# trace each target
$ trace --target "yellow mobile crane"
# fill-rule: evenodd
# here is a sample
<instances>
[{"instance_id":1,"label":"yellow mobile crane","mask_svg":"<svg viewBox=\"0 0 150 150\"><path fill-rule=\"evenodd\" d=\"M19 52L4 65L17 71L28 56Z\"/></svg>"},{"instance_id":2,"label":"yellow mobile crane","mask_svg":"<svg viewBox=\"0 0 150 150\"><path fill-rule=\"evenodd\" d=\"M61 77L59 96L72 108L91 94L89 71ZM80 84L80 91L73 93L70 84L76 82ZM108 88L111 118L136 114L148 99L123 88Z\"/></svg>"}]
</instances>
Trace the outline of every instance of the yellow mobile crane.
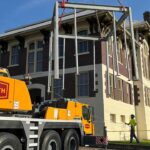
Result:
<instances>
[{"instance_id":1,"label":"yellow mobile crane","mask_svg":"<svg viewBox=\"0 0 150 150\"><path fill-rule=\"evenodd\" d=\"M24 81L17 80L10 77L7 69L1 68L0 69L0 111L1 115L0 120L0 150L29 150L33 148L35 150L50 150L48 149L57 150L62 150L60 149L69 150L77 150L79 147L79 145L84 145L84 138L91 137L94 135L94 127L92 118L91 107L86 104L83 104L77 101L72 99L68 99L52 100L43 102L40 106L38 112L34 113L28 89Z\"/></svg>"}]
</instances>

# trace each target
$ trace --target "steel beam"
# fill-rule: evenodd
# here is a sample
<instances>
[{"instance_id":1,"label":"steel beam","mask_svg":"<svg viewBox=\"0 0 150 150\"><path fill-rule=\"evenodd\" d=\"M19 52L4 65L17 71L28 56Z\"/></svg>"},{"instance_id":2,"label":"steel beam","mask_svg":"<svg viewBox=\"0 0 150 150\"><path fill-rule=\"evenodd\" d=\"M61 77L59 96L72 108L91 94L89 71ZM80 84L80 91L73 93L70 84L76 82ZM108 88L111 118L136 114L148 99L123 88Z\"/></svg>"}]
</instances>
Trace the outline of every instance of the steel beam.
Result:
<instances>
[{"instance_id":1,"label":"steel beam","mask_svg":"<svg viewBox=\"0 0 150 150\"><path fill-rule=\"evenodd\" d=\"M128 7L125 7L123 8L119 6L114 6L100 5L85 4L79 3L81 4L73 3L66 3L65 6L65 8L74 9L79 9L90 10L94 10L109 11L124 12L128 11ZM62 6L60 1L59 4L60 9Z\"/></svg>"},{"instance_id":2,"label":"steel beam","mask_svg":"<svg viewBox=\"0 0 150 150\"><path fill-rule=\"evenodd\" d=\"M89 37L91 36L86 37L88 36L77 36L76 38L79 40L83 40L96 41L100 40L100 38L96 37L91 37L93 36ZM59 37L62 38L71 39L75 39L75 35L61 35L60 33Z\"/></svg>"}]
</instances>

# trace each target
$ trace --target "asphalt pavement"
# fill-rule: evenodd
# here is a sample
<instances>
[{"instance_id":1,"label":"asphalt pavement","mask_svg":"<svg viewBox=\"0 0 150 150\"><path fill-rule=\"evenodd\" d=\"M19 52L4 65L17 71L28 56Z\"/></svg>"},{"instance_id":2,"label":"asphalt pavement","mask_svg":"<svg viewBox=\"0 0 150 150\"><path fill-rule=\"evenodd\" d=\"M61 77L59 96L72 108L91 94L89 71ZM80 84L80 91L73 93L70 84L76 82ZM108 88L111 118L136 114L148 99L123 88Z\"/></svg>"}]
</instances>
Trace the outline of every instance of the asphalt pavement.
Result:
<instances>
[{"instance_id":1,"label":"asphalt pavement","mask_svg":"<svg viewBox=\"0 0 150 150\"><path fill-rule=\"evenodd\" d=\"M80 149L78 150L106 150L103 148L97 148L85 147L80 147ZM113 149L106 149L109 150L115 150Z\"/></svg>"}]
</instances>

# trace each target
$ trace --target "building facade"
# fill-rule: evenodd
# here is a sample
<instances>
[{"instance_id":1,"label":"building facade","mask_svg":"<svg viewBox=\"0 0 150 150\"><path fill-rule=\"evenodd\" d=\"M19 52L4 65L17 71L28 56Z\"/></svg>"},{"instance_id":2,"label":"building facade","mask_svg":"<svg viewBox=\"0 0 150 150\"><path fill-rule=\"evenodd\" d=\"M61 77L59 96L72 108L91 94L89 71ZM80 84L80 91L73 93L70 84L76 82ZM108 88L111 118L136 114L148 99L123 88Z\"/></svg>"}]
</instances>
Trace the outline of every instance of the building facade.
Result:
<instances>
[{"instance_id":1,"label":"building facade","mask_svg":"<svg viewBox=\"0 0 150 150\"><path fill-rule=\"evenodd\" d=\"M139 82L134 80L134 70L132 60L132 56L130 42L128 38L128 52L126 53L124 44L123 33L120 31L117 32L117 39L119 67L119 76L113 76L116 71L113 64L114 62L113 51L114 47L113 42L113 36L108 41L109 67L109 82L110 86L108 86L107 53L107 42L100 40L95 43L95 52L96 74L94 74L93 52L93 43L85 40L78 40L79 70L80 75L76 75L75 52L75 43L73 39L67 39L65 49L65 72L64 89L62 88L63 56L64 43L63 39L59 39L59 57L60 79L55 81L52 74L52 82L51 93L47 93L48 85L48 72L49 50L49 33L51 21L47 20L42 22L12 30L5 33L0 36L1 54L1 67L8 68L12 77L26 81L28 86L32 101L32 103L39 103L45 100L52 99L56 99L61 97L76 98L80 101L89 104L94 107L94 113L95 131L96 135L103 135L104 127L105 125L107 127L108 137L111 140L129 140L129 127L124 124L129 121L131 114L135 114L138 122L138 127L137 129L140 139L150 139L150 121L148 116L150 115L150 54L149 50L150 42L149 25L146 21L140 24L135 24L136 38L140 46L137 47L137 55L140 78ZM94 13L90 12L78 12L78 35L89 35L93 37L99 35L103 36L108 27L112 22L112 15L101 12L99 15L102 31L99 31L98 24ZM73 22L73 14L64 16L60 32L67 34L73 34L74 30L72 22ZM95 75L96 80L94 84L94 75ZM96 83L96 90L93 88Z\"/></svg>"}]
</instances>

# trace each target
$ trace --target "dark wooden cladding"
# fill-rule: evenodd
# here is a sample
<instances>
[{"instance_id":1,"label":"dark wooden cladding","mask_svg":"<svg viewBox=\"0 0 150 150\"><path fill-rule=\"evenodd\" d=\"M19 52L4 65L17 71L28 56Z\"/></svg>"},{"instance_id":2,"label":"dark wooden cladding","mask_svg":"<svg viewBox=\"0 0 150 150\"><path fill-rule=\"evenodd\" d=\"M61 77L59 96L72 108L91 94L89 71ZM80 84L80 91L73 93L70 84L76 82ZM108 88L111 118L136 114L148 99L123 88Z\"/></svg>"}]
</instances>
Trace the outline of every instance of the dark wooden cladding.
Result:
<instances>
[{"instance_id":1,"label":"dark wooden cladding","mask_svg":"<svg viewBox=\"0 0 150 150\"><path fill-rule=\"evenodd\" d=\"M0 66L6 68L7 68L7 67L9 64L9 60L10 52L7 51L7 52L2 53L1 56L1 65Z\"/></svg>"},{"instance_id":2,"label":"dark wooden cladding","mask_svg":"<svg viewBox=\"0 0 150 150\"><path fill-rule=\"evenodd\" d=\"M76 88L75 83L76 85L75 80L76 82L75 78L75 74L73 73L71 74L66 74L65 77L65 84L64 97L72 98L76 97L75 94L75 90L76 92L75 88L75 86Z\"/></svg>"}]
</instances>

